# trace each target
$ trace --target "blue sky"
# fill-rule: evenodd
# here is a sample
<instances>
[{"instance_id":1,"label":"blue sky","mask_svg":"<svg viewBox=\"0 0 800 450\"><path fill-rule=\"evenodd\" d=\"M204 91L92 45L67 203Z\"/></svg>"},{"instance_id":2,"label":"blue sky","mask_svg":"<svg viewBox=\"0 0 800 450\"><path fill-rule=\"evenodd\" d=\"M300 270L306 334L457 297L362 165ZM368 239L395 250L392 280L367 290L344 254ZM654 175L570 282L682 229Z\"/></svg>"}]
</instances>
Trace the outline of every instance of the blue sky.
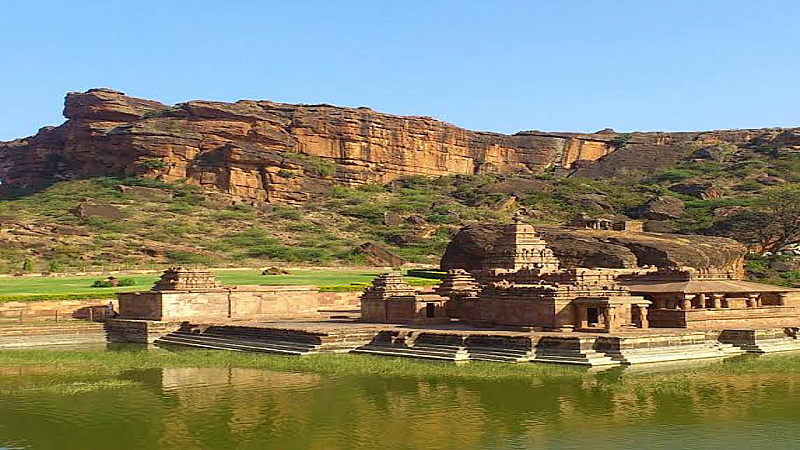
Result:
<instances>
[{"instance_id":1,"label":"blue sky","mask_svg":"<svg viewBox=\"0 0 800 450\"><path fill-rule=\"evenodd\" d=\"M365 106L393 114L428 115L471 129L511 133L522 130L593 131L607 127L622 131L645 130L682 130L800 126L800 1L577 1L293 1L67 1L5 0L0 5L3 26L0 30L0 141L30 135L42 126L60 124L64 93L103 86L170 104L195 99L230 101L245 98L297 103L329 103L344 106Z\"/></svg>"}]
</instances>

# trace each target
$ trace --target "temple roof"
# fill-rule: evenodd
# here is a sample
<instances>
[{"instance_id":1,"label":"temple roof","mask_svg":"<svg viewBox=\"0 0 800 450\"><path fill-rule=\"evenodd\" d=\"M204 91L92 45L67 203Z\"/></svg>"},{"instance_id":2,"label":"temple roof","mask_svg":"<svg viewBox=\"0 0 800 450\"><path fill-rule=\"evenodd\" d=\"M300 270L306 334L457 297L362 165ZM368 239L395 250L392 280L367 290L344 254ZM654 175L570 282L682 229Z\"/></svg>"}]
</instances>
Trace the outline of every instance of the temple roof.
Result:
<instances>
[{"instance_id":1,"label":"temple roof","mask_svg":"<svg viewBox=\"0 0 800 450\"><path fill-rule=\"evenodd\" d=\"M651 281L635 280L619 281L619 284L625 286L633 293L674 293L681 292L689 294L712 293L748 293L771 292L800 292L800 289L791 288L737 280L712 280L694 280L669 282L661 281Z\"/></svg>"}]
</instances>

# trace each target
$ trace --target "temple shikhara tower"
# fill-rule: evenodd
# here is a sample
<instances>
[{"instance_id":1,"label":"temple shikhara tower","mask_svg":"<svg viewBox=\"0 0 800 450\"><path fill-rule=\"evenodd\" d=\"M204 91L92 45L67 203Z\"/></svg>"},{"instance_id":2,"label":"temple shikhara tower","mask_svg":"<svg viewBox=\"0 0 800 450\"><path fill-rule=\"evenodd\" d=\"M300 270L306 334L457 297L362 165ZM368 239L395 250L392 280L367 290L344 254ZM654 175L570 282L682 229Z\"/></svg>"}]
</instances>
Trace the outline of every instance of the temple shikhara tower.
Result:
<instances>
[{"instance_id":1,"label":"temple shikhara tower","mask_svg":"<svg viewBox=\"0 0 800 450\"><path fill-rule=\"evenodd\" d=\"M800 320L800 290L737 280L733 274L677 267L663 268L646 267L633 269L577 268L562 269L558 259L532 225L523 223L521 215L516 215L513 222L502 229L485 258L481 270L452 269L432 293L419 293L403 282L399 274L385 274L378 278L362 297L362 319L369 322L398 323L455 320L469 324L519 326L548 331L614 332L653 327L680 328L724 328L778 326Z\"/></svg>"}]
</instances>

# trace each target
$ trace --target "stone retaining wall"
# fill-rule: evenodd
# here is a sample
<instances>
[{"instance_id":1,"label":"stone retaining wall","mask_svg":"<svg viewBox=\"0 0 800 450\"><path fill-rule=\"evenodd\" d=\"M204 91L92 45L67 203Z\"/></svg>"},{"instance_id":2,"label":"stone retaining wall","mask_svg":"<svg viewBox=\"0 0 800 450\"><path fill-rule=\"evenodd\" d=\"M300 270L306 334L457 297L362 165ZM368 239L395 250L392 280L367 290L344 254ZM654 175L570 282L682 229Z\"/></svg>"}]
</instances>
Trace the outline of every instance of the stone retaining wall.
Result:
<instances>
[{"instance_id":1,"label":"stone retaining wall","mask_svg":"<svg viewBox=\"0 0 800 450\"><path fill-rule=\"evenodd\" d=\"M249 320L282 319L316 316L320 308L328 309L357 307L359 303L359 293L350 292L342 293L321 293L315 286L238 286L233 287L207 289L150 291L118 294L120 317L131 319L165 321L219 321L231 319Z\"/></svg>"},{"instance_id":2,"label":"stone retaining wall","mask_svg":"<svg viewBox=\"0 0 800 450\"><path fill-rule=\"evenodd\" d=\"M24 302L0 302L0 319L19 319L22 315L22 321L53 319L58 315L58 318L69 318L88 319L90 315L90 310L93 318L103 318L110 300L114 305L115 311L119 308L116 300L102 299L89 300L70 300L48 301Z\"/></svg>"}]
</instances>

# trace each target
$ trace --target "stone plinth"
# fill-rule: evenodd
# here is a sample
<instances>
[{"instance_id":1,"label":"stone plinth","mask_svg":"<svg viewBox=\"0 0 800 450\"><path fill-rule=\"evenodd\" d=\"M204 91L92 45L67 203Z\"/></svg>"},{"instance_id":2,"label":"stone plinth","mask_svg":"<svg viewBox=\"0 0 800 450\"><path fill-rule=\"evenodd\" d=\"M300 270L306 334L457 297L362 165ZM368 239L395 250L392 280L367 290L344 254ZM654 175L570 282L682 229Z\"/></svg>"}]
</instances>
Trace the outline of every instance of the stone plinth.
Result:
<instances>
[{"instance_id":1,"label":"stone plinth","mask_svg":"<svg viewBox=\"0 0 800 450\"><path fill-rule=\"evenodd\" d=\"M316 314L322 297L315 286L239 286L197 290L168 290L118 294L120 318L165 321L204 320L255 320L273 318L309 317Z\"/></svg>"},{"instance_id":2,"label":"stone plinth","mask_svg":"<svg viewBox=\"0 0 800 450\"><path fill-rule=\"evenodd\" d=\"M714 329L746 328L784 326L797 326L800 322L800 312L796 307L786 306L770 306L768 307L750 307L707 309L651 309L648 313L651 327L669 328Z\"/></svg>"}]
</instances>

